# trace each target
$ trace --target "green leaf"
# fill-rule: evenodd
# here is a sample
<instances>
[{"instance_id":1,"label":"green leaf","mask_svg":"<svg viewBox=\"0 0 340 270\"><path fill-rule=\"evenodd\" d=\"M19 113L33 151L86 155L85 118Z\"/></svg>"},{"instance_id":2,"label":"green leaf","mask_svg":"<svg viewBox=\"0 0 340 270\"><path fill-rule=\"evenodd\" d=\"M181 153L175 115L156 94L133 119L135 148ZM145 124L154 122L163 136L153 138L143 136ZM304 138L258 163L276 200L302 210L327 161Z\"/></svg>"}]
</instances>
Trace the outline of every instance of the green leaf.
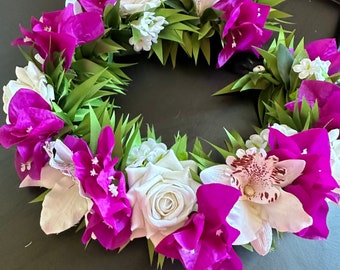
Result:
<instances>
[{"instance_id":1,"label":"green leaf","mask_svg":"<svg viewBox=\"0 0 340 270\"><path fill-rule=\"evenodd\" d=\"M194 161L195 160L200 170L203 170L207 168L213 166L218 164L210 159L205 158L199 155L192 153L191 154L191 155Z\"/></svg>"},{"instance_id":2,"label":"green leaf","mask_svg":"<svg viewBox=\"0 0 340 270\"><path fill-rule=\"evenodd\" d=\"M157 43L153 43L152 46L152 51L155 52L156 55L162 64L164 65L165 63L164 64L163 51L162 41L160 38Z\"/></svg>"},{"instance_id":3,"label":"green leaf","mask_svg":"<svg viewBox=\"0 0 340 270\"><path fill-rule=\"evenodd\" d=\"M99 77L102 75L103 71L102 71L89 78L89 79L85 81L81 84L75 87L69 94L67 98L64 106L61 106L64 112L66 112L70 117L72 120L78 108L80 108L83 104L94 96L106 83L105 81L101 83L96 83Z\"/></svg>"},{"instance_id":4,"label":"green leaf","mask_svg":"<svg viewBox=\"0 0 340 270\"><path fill-rule=\"evenodd\" d=\"M96 153L97 146L98 142L98 138L100 134L102 128L96 115L92 108L90 107L89 113L90 115L90 137L89 146L92 152L92 153Z\"/></svg>"},{"instance_id":5,"label":"green leaf","mask_svg":"<svg viewBox=\"0 0 340 270\"><path fill-rule=\"evenodd\" d=\"M290 52L286 47L281 44L279 44L277 55L277 67L281 78L284 83L286 90L288 90L290 86L290 73L291 69L294 59Z\"/></svg>"},{"instance_id":6,"label":"green leaf","mask_svg":"<svg viewBox=\"0 0 340 270\"><path fill-rule=\"evenodd\" d=\"M194 33L191 36L192 47L192 51L195 63L197 66L198 57L200 48L200 44L198 38L198 34Z\"/></svg>"},{"instance_id":7,"label":"green leaf","mask_svg":"<svg viewBox=\"0 0 340 270\"><path fill-rule=\"evenodd\" d=\"M154 246L151 240L149 239L147 239L147 244L149 256L150 265L152 265L153 259L155 253L154 248Z\"/></svg>"},{"instance_id":8,"label":"green leaf","mask_svg":"<svg viewBox=\"0 0 340 270\"><path fill-rule=\"evenodd\" d=\"M32 203L43 202L45 197L48 193L50 190L48 190L50 189L46 190L37 197L29 202L30 203Z\"/></svg>"},{"instance_id":9,"label":"green leaf","mask_svg":"<svg viewBox=\"0 0 340 270\"><path fill-rule=\"evenodd\" d=\"M175 142L173 146L171 148L174 152L176 156L179 160L188 160L187 145L187 135L182 136L178 134L175 137Z\"/></svg>"},{"instance_id":10,"label":"green leaf","mask_svg":"<svg viewBox=\"0 0 340 270\"><path fill-rule=\"evenodd\" d=\"M273 74L275 78L279 80L281 79L280 76L277 65L277 59L275 55L260 48L256 48L257 50L264 59L266 67L267 68L269 69L272 74Z\"/></svg>"},{"instance_id":11,"label":"green leaf","mask_svg":"<svg viewBox=\"0 0 340 270\"><path fill-rule=\"evenodd\" d=\"M180 43L184 42L183 41L183 31L181 30L170 29L169 27L165 27L159 34L158 37L158 41L157 43L153 43L155 44L159 43L162 39L168 40Z\"/></svg>"}]
</instances>

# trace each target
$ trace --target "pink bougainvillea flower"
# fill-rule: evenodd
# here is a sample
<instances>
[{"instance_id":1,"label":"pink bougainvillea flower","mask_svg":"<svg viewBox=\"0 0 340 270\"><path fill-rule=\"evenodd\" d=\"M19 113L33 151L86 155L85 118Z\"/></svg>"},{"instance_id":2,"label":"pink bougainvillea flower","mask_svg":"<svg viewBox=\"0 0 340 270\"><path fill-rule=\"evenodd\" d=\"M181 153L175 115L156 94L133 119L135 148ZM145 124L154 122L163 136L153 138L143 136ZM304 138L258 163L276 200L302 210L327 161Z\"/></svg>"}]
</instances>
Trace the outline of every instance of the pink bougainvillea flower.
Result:
<instances>
[{"instance_id":1,"label":"pink bougainvillea flower","mask_svg":"<svg viewBox=\"0 0 340 270\"><path fill-rule=\"evenodd\" d=\"M76 175L81 184L86 196L90 197L94 204L87 216L87 225L82 239L85 244L94 236L106 249L112 250L120 247L129 241L131 233L131 207L126 195L126 186L124 174L120 171L115 171L114 166L117 162L117 158L112 159L111 156L114 145L114 136L111 127L104 127L98 139L98 145L97 154L93 155L89 149L74 153L73 158L76 170Z\"/></svg>"},{"instance_id":2,"label":"pink bougainvillea flower","mask_svg":"<svg viewBox=\"0 0 340 270\"><path fill-rule=\"evenodd\" d=\"M21 26L19 27L24 37L16 39L13 43L13 45L29 45L34 47L42 58L46 60L48 58L52 61L55 52L62 53L64 60L65 58L64 68L67 69L71 66L72 59L76 46L89 42L101 36L104 31L104 26L100 15L95 12L87 12L78 14L74 14L73 4L70 4L62 10L45 13L42 16L39 20L33 17L32 17L31 22L32 32L29 31Z\"/></svg>"},{"instance_id":3,"label":"pink bougainvillea flower","mask_svg":"<svg viewBox=\"0 0 340 270\"><path fill-rule=\"evenodd\" d=\"M34 179L40 179L40 170L48 160L48 157L43 148L46 141L49 141L52 136L56 135L59 130L64 126L64 122L53 113L50 106L39 94L32 90L28 89L21 89L15 93L9 104L9 111L8 115L10 124L5 125L0 128L0 144L6 148L13 146L17 146L16 161L16 166L18 174L21 179L25 178L28 174Z\"/></svg>"},{"instance_id":4,"label":"pink bougainvillea flower","mask_svg":"<svg viewBox=\"0 0 340 270\"><path fill-rule=\"evenodd\" d=\"M327 60L331 62L331 64L329 68L329 75L336 74L334 73L340 72L340 52L338 49L336 39L332 38L328 38L326 39L316 40L306 45L305 48L311 60L315 60L318 56L319 58L324 61L328 61Z\"/></svg>"},{"instance_id":5,"label":"pink bougainvillea flower","mask_svg":"<svg viewBox=\"0 0 340 270\"><path fill-rule=\"evenodd\" d=\"M221 18L225 20L226 22L222 35L225 44L218 56L218 62L217 66L220 67L224 65L234 53L242 51L248 51L252 50L255 54L259 55L254 48L254 46L259 47L263 45L270 37L272 32L263 28L270 10L269 6L256 3L250 0L241 1L239 0L233 1L225 0L221 0L214 5L214 8L225 12L224 13Z\"/></svg>"},{"instance_id":6,"label":"pink bougainvillea flower","mask_svg":"<svg viewBox=\"0 0 340 270\"><path fill-rule=\"evenodd\" d=\"M329 130L340 128L340 113L339 109L340 99L340 87L332 83L324 81L308 80L303 80L299 89L297 102L301 103L303 98L312 106L314 105L317 100L319 111L319 118L314 127L323 127ZM295 101L287 103L285 106L293 112L294 108Z\"/></svg>"},{"instance_id":7,"label":"pink bougainvillea flower","mask_svg":"<svg viewBox=\"0 0 340 270\"><path fill-rule=\"evenodd\" d=\"M231 225L240 231L240 235L234 244L245 244L250 242L254 248L259 254L264 255L268 253L271 247L272 241L272 227L281 232L297 232L308 226L312 223L311 217L304 211L301 202L292 194L284 191L283 188L291 183L304 171L305 161L296 159L281 161L275 156L268 156L263 149L259 151L253 148L246 151L242 150L237 151L237 158L229 156L226 161L227 164L214 166L202 171L200 177L204 183L220 182L234 187L240 190L242 195L231 211L228 220Z\"/></svg>"},{"instance_id":8,"label":"pink bougainvillea flower","mask_svg":"<svg viewBox=\"0 0 340 270\"><path fill-rule=\"evenodd\" d=\"M113 5L118 1L116 0L79 0L79 1L84 9L88 12L96 12L102 15L104 10L107 5Z\"/></svg>"},{"instance_id":9,"label":"pink bougainvillea flower","mask_svg":"<svg viewBox=\"0 0 340 270\"><path fill-rule=\"evenodd\" d=\"M46 188L50 190L45 196L42 205L42 209L40 219L40 225L43 231L47 234L57 234L71 228L79 222L91 208L93 204L91 200L85 196L78 179L75 178L75 170L72 158L74 151L87 150L87 144L81 139L70 136L66 136L64 142L58 139L45 145L45 148L50 158L49 165L46 165L42 168L40 180L34 180L28 176L21 182L20 187L34 186L38 186Z\"/></svg>"},{"instance_id":10,"label":"pink bougainvillea flower","mask_svg":"<svg viewBox=\"0 0 340 270\"><path fill-rule=\"evenodd\" d=\"M228 224L226 219L231 209L240 196L240 192L236 189L225 185L217 184L206 184L199 187L197 191L197 199L198 209L197 213L192 214L184 226L166 237L156 246L155 250L161 254L181 261L187 270L202 270L209 269L213 270L222 269L242 269L242 264L232 247L233 242L238 237L239 232Z\"/></svg>"},{"instance_id":11,"label":"pink bougainvillea flower","mask_svg":"<svg viewBox=\"0 0 340 270\"><path fill-rule=\"evenodd\" d=\"M315 128L295 134L291 136L286 136L277 130L270 128L269 139L269 144L271 148L270 154L277 156L280 160L299 159L304 160L306 164L304 171L294 182L284 187L284 190L296 196L302 203L304 209L313 219L313 223L295 234L305 238L316 239L323 239L327 237L329 232L327 226L326 221L328 210L327 198L336 202L339 202L339 195L331 191L339 187L336 181L332 176L330 164L330 145L328 133L325 129Z\"/></svg>"}]
</instances>

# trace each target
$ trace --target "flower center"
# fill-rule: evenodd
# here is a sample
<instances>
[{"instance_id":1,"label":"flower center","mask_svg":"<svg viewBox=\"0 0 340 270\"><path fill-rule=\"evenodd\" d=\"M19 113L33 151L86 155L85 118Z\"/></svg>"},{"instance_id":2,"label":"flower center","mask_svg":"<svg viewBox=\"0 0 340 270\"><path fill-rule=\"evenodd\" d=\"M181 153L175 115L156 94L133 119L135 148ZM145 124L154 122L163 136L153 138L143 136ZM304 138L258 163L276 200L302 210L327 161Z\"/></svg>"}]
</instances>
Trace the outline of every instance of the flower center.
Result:
<instances>
[{"instance_id":1,"label":"flower center","mask_svg":"<svg viewBox=\"0 0 340 270\"><path fill-rule=\"evenodd\" d=\"M248 197L253 197L255 195L255 191L253 187L249 185L246 185L243 190L243 194L247 196Z\"/></svg>"},{"instance_id":2,"label":"flower center","mask_svg":"<svg viewBox=\"0 0 340 270\"><path fill-rule=\"evenodd\" d=\"M280 192L278 188L274 185L279 185L282 180L278 176L284 175L286 172L285 168L276 168L275 165L278 161L277 157L271 155L267 160L265 155L260 153L254 153L250 154L248 153L237 159L233 160L231 166L235 168L232 174L232 184L242 192L244 199L246 199L256 203L265 204L273 202L278 199Z\"/></svg>"}]
</instances>

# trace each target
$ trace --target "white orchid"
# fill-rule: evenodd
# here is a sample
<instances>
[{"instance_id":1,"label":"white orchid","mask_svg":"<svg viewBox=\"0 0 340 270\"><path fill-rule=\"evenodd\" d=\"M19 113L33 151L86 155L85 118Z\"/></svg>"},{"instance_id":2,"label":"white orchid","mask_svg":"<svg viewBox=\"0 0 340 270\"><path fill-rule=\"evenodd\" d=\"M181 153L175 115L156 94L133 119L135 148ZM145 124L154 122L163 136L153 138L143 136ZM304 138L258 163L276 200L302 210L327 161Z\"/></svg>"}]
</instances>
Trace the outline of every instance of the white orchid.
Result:
<instances>
[{"instance_id":1,"label":"white orchid","mask_svg":"<svg viewBox=\"0 0 340 270\"><path fill-rule=\"evenodd\" d=\"M268 253L270 249L272 241L272 227L281 232L297 232L312 224L312 219L304 210L301 202L294 195L283 190L284 187L292 183L302 172L305 166L305 161L301 160L288 160L280 161L274 156L267 157L266 151L253 148L254 149L242 150L237 151L237 157L230 156L226 158L226 165L221 165L213 166L202 171L200 176L204 184L216 182L232 186L240 190L242 194L241 199L236 203L227 219L230 225L231 225L240 231L240 235L234 244L238 245L250 243L259 254L264 255Z\"/></svg>"},{"instance_id":2,"label":"white orchid","mask_svg":"<svg viewBox=\"0 0 340 270\"><path fill-rule=\"evenodd\" d=\"M50 155L55 150L56 154L51 157L50 164L42 168L40 180L34 180L28 176L21 182L20 187L35 186L43 187L49 189L49 191L46 195L43 202L40 221L40 225L43 231L47 234L56 234L65 231L78 223L91 208L93 203L89 198L85 197L84 193L79 184L79 180L73 177L74 175L74 166L72 160L73 152L59 140L57 142L53 142L48 146L46 147Z\"/></svg>"}]
</instances>

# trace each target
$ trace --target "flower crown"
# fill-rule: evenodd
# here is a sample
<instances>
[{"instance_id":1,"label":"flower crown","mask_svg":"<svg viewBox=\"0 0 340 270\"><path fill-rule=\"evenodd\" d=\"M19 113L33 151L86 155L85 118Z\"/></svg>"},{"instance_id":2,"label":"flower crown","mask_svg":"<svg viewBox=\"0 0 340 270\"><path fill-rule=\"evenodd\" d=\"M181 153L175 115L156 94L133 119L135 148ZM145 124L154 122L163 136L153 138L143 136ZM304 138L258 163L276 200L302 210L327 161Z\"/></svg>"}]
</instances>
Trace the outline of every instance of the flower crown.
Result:
<instances>
[{"instance_id":1,"label":"flower crown","mask_svg":"<svg viewBox=\"0 0 340 270\"><path fill-rule=\"evenodd\" d=\"M329 201L340 203L340 141L339 137L340 119L338 107L340 96L340 54L334 39L318 40L305 45L303 40L294 47L294 32L284 31L279 22L290 16L274 7L285 0L242 1L238 0L120 0L75 0L67 1L64 9L42 14L41 19L31 18L31 31L21 27L22 37L15 40L13 45L30 46L30 51L21 50L28 61L27 67L16 69L17 80L10 81L4 88L3 97L7 123L0 128L0 143L4 148L16 147L15 166L21 181L20 187L37 186L46 188L45 192L33 201L42 202L40 225L45 234L56 234L76 226L82 232L82 242L87 245L92 238L109 250L122 249L135 238L146 237L150 254L158 253L158 265L162 266L165 257L179 260L186 269L242 269L242 263L233 248L237 244L265 256L273 247L273 229L279 234L290 232L307 239L325 239L329 235L326 221ZM118 116L119 108L114 103L113 96L122 94L130 79L122 70L130 65L121 61L125 56L147 51L164 65L170 61L175 68L177 55L180 49L197 63L200 55L210 64L212 38L218 36L222 46L217 58L217 67L223 67L237 52L252 51L261 62L240 78L215 93L219 95L240 91L258 91L258 114L261 126L255 129L256 133L245 140L235 131L226 131L227 140L224 148L208 143L226 161L220 165L205 150L200 139L196 139L192 151L187 150L187 136L178 134L173 145L168 148L156 134L154 127L148 125L143 136L141 117ZM267 50L261 47L269 40L273 31L279 33Z\"/></svg>"}]
</instances>

